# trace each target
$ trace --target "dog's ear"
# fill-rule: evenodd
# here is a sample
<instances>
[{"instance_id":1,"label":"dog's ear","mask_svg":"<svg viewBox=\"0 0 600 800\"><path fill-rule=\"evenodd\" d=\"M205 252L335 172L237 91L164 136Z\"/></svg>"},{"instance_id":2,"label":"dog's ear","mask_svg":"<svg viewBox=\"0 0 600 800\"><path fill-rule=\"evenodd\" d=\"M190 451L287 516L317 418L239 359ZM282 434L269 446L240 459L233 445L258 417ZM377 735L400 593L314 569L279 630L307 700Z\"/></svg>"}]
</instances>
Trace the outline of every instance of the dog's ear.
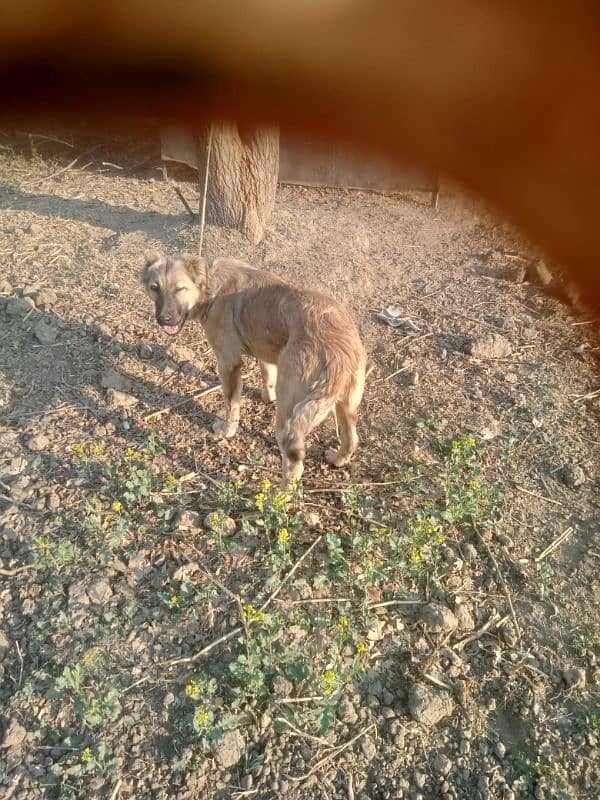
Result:
<instances>
[{"instance_id":1,"label":"dog's ear","mask_svg":"<svg viewBox=\"0 0 600 800\"><path fill-rule=\"evenodd\" d=\"M140 275L140 279L143 283L145 281L149 268L161 259L161 255L155 251L149 251L144 254L144 264L141 271Z\"/></svg>"},{"instance_id":2,"label":"dog's ear","mask_svg":"<svg viewBox=\"0 0 600 800\"><path fill-rule=\"evenodd\" d=\"M188 273L192 278L195 284L199 287L208 287L208 266L206 261L203 257L186 254L182 254L181 259Z\"/></svg>"}]
</instances>

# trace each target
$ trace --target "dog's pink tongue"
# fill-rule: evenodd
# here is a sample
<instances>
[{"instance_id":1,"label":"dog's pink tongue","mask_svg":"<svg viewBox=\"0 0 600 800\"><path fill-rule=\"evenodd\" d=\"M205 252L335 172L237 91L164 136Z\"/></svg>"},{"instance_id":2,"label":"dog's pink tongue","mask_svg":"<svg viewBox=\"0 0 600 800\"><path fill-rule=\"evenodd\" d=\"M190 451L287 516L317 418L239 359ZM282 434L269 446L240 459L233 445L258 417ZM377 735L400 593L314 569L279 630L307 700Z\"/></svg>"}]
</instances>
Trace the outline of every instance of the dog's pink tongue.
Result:
<instances>
[{"instance_id":1,"label":"dog's pink tongue","mask_svg":"<svg viewBox=\"0 0 600 800\"><path fill-rule=\"evenodd\" d=\"M179 326L172 326L164 325L166 326L162 326L162 328L167 334L172 336L177 334L179 330Z\"/></svg>"}]
</instances>

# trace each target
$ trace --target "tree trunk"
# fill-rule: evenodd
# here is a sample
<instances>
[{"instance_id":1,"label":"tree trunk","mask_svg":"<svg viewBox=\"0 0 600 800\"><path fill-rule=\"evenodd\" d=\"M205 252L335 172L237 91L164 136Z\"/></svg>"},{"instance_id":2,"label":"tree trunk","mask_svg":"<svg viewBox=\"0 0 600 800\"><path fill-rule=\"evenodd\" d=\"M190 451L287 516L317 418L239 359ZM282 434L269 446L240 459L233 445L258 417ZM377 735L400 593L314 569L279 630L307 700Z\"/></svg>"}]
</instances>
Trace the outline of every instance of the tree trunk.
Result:
<instances>
[{"instance_id":1,"label":"tree trunk","mask_svg":"<svg viewBox=\"0 0 600 800\"><path fill-rule=\"evenodd\" d=\"M236 125L220 124L213 127L207 194L206 218L208 223L239 230L254 244L260 243L274 205L279 169L279 134L277 130L267 129L254 129L242 136ZM199 164L200 184L203 189L204 168Z\"/></svg>"}]
</instances>

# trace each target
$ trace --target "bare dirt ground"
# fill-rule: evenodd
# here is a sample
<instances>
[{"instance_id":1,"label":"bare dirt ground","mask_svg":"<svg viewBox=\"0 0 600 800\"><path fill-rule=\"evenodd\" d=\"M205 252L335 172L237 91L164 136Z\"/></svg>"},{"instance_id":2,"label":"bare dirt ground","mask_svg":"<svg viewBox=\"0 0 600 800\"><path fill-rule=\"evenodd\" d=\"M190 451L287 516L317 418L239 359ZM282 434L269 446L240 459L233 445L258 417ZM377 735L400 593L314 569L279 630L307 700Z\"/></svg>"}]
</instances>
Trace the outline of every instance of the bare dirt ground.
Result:
<instances>
[{"instance_id":1,"label":"bare dirt ground","mask_svg":"<svg viewBox=\"0 0 600 800\"><path fill-rule=\"evenodd\" d=\"M280 463L272 431L272 409L260 404L258 370L248 362L241 431L234 441L216 443L208 431L220 407L212 356L199 328L190 323L174 342L159 332L137 279L145 250L196 251L198 230L173 191L176 184L197 208L196 186L187 180L162 181L156 148L146 141L85 142L72 149L41 140L33 154L0 138L0 702L0 785L3 798L351 798L478 799L597 797L600 783L600 651L598 503L598 339L590 322L515 276L531 256L512 230L457 193L442 193L438 211L421 195L384 196L280 187L269 232L255 248L234 233L209 227L204 238L207 256L233 255L344 300L357 318L373 363L360 420L361 449L348 471L326 467L322 453L336 435L332 420L315 432L307 457L303 497L289 503L275 491ZM388 304L397 304L419 331L393 330L375 317Z\"/></svg>"}]
</instances>

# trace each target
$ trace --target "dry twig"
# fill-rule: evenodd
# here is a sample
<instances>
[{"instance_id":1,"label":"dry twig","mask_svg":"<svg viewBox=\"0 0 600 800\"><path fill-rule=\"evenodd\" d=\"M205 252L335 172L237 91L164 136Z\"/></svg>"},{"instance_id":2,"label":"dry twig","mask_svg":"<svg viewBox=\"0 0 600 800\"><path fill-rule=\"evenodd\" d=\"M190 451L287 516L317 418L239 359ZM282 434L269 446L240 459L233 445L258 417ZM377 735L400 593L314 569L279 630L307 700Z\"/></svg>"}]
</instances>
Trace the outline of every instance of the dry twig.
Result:
<instances>
[{"instance_id":1,"label":"dry twig","mask_svg":"<svg viewBox=\"0 0 600 800\"><path fill-rule=\"evenodd\" d=\"M480 534L478 530L475 529L476 534L480 542L486 551L493 565L504 592L511 614L519 642L521 639L521 632L512 601L511 593L500 569L496 559L487 543Z\"/></svg>"},{"instance_id":2,"label":"dry twig","mask_svg":"<svg viewBox=\"0 0 600 800\"><path fill-rule=\"evenodd\" d=\"M351 739L342 745L334 748L326 756L319 760L309 772L299 777L288 776L288 779L294 782L302 782L306 780L314 774L325 764L333 758L354 744L359 739L371 730L376 727L376 723L371 723Z\"/></svg>"},{"instance_id":3,"label":"dry twig","mask_svg":"<svg viewBox=\"0 0 600 800\"><path fill-rule=\"evenodd\" d=\"M561 543L573 532L573 528L570 525L565 531L555 538L551 544L545 549L535 558L535 562L538 563L540 562L560 546Z\"/></svg>"}]
</instances>

